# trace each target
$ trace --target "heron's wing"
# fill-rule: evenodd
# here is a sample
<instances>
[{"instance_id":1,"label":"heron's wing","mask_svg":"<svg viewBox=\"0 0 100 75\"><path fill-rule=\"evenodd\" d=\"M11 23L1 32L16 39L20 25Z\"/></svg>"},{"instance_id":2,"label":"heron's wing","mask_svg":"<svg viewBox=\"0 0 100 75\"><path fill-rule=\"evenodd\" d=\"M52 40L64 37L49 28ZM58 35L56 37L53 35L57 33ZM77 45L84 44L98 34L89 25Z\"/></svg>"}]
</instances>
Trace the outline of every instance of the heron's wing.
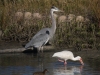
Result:
<instances>
[{"instance_id":1,"label":"heron's wing","mask_svg":"<svg viewBox=\"0 0 100 75\"><path fill-rule=\"evenodd\" d=\"M44 35L47 30L50 32L50 28L44 28L42 29L33 36L32 39L34 39L43 34Z\"/></svg>"},{"instance_id":2,"label":"heron's wing","mask_svg":"<svg viewBox=\"0 0 100 75\"><path fill-rule=\"evenodd\" d=\"M48 33L44 32L46 33L43 33L39 35L34 38L32 38L30 42L26 44L25 48L31 47L32 46L37 47L41 47L41 46L46 44L48 41L50 37Z\"/></svg>"},{"instance_id":3,"label":"heron's wing","mask_svg":"<svg viewBox=\"0 0 100 75\"><path fill-rule=\"evenodd\" d=\"M42 34L35 38L34 38L32 43L34 47L40 47L44 45L48 42L49 38L49 35L45 33L46 34Z\"/></svg>"}]
</instances>

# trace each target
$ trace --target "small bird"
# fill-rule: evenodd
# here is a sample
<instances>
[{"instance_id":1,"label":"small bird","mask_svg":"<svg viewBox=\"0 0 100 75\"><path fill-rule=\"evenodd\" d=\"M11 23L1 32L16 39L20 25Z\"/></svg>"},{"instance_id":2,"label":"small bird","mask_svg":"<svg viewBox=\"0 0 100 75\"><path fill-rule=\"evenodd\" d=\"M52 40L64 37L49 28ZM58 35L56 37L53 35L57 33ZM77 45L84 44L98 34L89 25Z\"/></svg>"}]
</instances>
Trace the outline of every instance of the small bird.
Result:
<instances>
[{"instance_id":1,"label":"small bird","mask_svg":"<svg viewBox=\"0 0 100 75\"><path fill-rule=\"evenodd\" d=\"M56 57L59 58L58 61L63 62L64 62L64 66L65 65L67 64L67 60L70 60L68 59L75 61L80 61L80 62L83 66L84 64L81 57L80 56L74 57L73 53L71 51L65 50L63 51L54 53L52 57Z\"/></svg>"},{"instance_id":2,"label":"small bird","mask_svg":"<svg viewBox=\"0 0 100 75\"><path fill-rule=\"evenodd\" d=\"M36 72L32 74L34 75L45 75L45 73L49 70L45 69L44 70L43 72Z\"/></svg>"}]
</instances>

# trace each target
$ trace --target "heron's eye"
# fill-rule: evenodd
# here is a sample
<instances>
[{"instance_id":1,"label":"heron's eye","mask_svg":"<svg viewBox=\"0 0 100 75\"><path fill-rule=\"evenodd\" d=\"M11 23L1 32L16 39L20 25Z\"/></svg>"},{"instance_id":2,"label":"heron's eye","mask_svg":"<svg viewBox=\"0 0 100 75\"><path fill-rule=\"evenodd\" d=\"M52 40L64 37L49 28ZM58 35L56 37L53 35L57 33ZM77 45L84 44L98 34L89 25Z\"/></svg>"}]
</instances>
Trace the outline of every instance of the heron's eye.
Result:
<instances>
[{"instance_id":1,"label":"heron's eye","mask_svg":"<svg viewBox=\"0 0 100 75\"><path fill-rule=\"evenodd\" d=\"M59 9L54 6L53 6L50 8L57 10Z\"/></svg>"}]
</instances>

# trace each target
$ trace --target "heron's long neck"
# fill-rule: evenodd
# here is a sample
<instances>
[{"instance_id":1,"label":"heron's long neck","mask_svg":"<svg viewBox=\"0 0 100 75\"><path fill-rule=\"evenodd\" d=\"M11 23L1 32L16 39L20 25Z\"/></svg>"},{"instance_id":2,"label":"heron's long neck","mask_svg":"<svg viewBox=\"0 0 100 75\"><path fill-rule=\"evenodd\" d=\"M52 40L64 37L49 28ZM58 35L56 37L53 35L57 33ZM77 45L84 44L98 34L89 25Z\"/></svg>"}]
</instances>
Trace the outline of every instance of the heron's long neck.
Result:
<instances>
[{"instance_id":1,"label":"heron's long neck","mask_svg":"<svg viewBox=\"0 0 100 75\"><path fill-rule=\"evenodd\" d=\"M56 28L56 20L53 14L53 11L50 11L51 15L52 22L52 26L51 29L54 35Z\"/></svg>"}]
</instances>

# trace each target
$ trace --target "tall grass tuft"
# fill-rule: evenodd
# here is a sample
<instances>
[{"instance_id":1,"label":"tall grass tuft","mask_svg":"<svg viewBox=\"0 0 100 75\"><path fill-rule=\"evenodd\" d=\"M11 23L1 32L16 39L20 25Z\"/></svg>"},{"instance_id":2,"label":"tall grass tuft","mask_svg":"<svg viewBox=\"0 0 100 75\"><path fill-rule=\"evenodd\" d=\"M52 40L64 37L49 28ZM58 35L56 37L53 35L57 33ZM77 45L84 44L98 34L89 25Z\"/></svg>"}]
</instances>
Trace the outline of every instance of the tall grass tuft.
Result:
<instances>
[{"instance_id":1,"label":"tall grass tuft","mask_svg":"<svg viewBox=\"0 0 100 75\"><path fill-rule=\"evenodd\" d=\"M95 49L99 50L100 48L100 12L99 8L100 6L100 0L6 0L0 0L0 29L3 33L2 34L2 40L9 41L17 41L22 42L29 41L33 36L35 34L41 29L45 27L50 27L51 25L51 21L49 17L50 9L52 5L54 5L60 9L64 11L64 13L60 14L58 14L59 16L63 14L64 15L67 17L69 14L73 14L76 16L80 16L80 15L84 17L89 19L89 22L85 22L85 21L81 23L77 23L75 20L68 22L67 21L60 23L59 24L57 20L57 28L55 36L54 35L53 45L56 46L71 48L78 50L87 49ZM29 12L33 14L34 13L40 13L42 16L42 18L34 18L33 15L31 19L25 19L25 12ZM15 13L17 12L21 12L23 15L19 20L15 17Z\"/></svg>"}]
</instances>

